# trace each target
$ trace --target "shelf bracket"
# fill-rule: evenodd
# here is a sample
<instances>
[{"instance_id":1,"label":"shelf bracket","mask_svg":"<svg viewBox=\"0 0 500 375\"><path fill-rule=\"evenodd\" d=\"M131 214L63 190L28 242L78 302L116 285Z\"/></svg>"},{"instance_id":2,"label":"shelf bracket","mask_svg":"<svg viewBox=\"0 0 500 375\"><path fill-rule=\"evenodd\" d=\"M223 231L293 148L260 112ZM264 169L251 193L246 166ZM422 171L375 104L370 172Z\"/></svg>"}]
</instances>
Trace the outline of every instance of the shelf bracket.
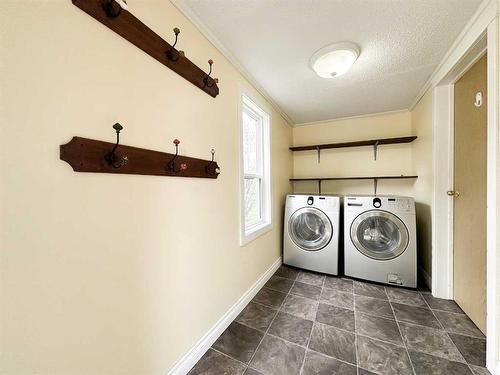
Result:
<instances>
[{"instance_id":1,"label":"shelf bracket","mask_svg":"<svg viewBox=\"0 0 500 375\"><path fill-rule=\"evenodd\" d=\"M320 151L321 153L320 149L321 150L319 146L316 147L317 151L318 165L320 162Z\"/></svg>"},{"instance_id":2,"label":"shelf bracket","mask_svg":"<svg viewBox=\"0 0 500 375\"><path fill-rule=\"evenodd\" d=\"M318 194L321 195L322 185L322 180L319 179L318 182Z\"/></svg>"},{"instance_id":3,"label":"shelf bracket","mask_svg":"<svg viewBox=\"0 0 500 375\"><path fill-rule=\"evenodd\" d=\"M374 143L373 148L374 146L374 161L378 160L377 159L377 154L379 142L379 140L378 140Z\"/></svg>"},{"instance_id":4,"label":"shelf bracket","mask_svg":"<svg viewBox=\"0 0 500 375\"><path fill-rule=\"evenodd\" d=\"M374 178L374 195L377 195L378 179L376 178Z\"/></svg>"}]
</instances>

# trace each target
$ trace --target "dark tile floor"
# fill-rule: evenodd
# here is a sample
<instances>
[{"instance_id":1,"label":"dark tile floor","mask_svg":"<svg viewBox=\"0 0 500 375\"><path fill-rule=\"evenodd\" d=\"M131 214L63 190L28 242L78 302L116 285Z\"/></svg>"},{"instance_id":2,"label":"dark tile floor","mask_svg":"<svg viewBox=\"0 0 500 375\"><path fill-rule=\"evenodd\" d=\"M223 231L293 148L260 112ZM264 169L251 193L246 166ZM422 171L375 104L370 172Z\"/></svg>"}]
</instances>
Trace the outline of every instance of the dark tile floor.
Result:
<instances>
[{"instance_id":1,"label":"dark tile floor","mask_svg":"<svg viewBox=\"0 0 500 375\"><path fill-rule=\"evenodd\" d=\"M206 374L221 375L244 374L248 375L267 374L287 375L300 374L404 375L489 374L485 368L485 337L453 301L437 299L425 290L415 291L383 286L313 273L282 266L193 368L189 374Z\"/></svg>"}]
</instances>

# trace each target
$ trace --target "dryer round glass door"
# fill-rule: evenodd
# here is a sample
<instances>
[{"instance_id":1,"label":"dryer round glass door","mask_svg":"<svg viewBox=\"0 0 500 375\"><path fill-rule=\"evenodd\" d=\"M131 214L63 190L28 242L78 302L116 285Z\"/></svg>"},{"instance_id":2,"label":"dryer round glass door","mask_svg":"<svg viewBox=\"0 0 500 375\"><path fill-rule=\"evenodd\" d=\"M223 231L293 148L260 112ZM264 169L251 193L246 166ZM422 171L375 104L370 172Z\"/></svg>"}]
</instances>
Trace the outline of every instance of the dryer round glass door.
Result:
<instances>
[{"instance_id":1,"label":"dryer round glass door","mask_svg":"<svg viewBox=\"0 0 500 375\"><path fill-rule=\"evenodd\" d=\"M305 207L294 212L290 219L288 224L290 237L295 244L301 248L308 251L317 251L325 247L331 240L333 230L331 222L325 213L318 209L309 207Z\"/></svg>"},{"instance_id":2,"label":"dryer round glass door","mask_svg":"<svg viewBox=\"0 0 500 375\"><path fill-rule=\"evenodd\" d=\"M408 231L405 225L398 217L391 213L378 210L372 210L360 214L353 222L351 226L351 239L357 249L366 256L378 260L389 260L397 257L403 253L408 246L409 238Z\"/></svg>"}]
</instances>

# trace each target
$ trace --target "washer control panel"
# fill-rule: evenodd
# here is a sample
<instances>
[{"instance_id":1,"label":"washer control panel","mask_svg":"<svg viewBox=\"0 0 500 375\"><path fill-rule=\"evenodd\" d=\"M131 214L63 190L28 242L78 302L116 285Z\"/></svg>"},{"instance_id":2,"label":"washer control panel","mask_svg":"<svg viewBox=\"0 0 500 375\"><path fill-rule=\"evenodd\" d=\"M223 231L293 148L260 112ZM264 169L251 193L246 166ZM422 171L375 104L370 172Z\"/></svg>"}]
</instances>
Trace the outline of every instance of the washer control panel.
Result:
<instances>
[{"instance_id":1,"label":"washer control panel","mask_svg":"<svg viewBox=\"0 0 500 375\"><path fill-rule=\"evenodd\" d=\"M388 202L387 203L390 208L395 210L402 211L410 211L411 209L411 200L406 198L388 198Z\"/></svg>"}]
</instances>

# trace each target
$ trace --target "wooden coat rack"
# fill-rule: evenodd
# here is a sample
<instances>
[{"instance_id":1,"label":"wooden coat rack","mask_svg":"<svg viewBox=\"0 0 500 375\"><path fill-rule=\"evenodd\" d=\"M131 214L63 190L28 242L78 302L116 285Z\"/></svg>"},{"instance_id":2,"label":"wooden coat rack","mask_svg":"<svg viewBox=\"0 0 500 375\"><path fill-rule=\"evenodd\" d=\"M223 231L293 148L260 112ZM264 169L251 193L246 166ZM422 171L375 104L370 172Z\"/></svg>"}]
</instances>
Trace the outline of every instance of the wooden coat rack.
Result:
<instances>
[{"instance_id":1,"label":"wooden coat rack","mask_svg":"<svg viewBox=\"0 0 500 375\"><path fill-rule=\"evenodd\" d=\"M168 43L142 22L127 10L122 8L115 0L72 0L73 4L124 38L151 56L214 98L219 94L219 89L217 85L218 80L210 76L212 69L213 60L209 60L209 72L206 73L187 58L185 57L183 52L174 48L180 31L176 27L174 30L176 41L173 46Z\"/></svg>"},{"instance_id":2,"label":"wooden coat rack","mask_svg":"<svg viewBox=\"0 0 500 375\"><path fill-rule=\"evenodd\" d=\"M215 151L212 149L212 160L207 160L189 157L181 155L161 152L123 145L119 144L119 132L122 128L118 123L113 126L117 131L117 143L112 143L79 137L73 137L69 143L60 146L60 159L70 164L74 171L79 172L130 174L184 177L209 178L216 179L221 172L217 163L213 160ZM174 143L177 151L179 142L175 139Z\"/></svg>"}]
</instances>

